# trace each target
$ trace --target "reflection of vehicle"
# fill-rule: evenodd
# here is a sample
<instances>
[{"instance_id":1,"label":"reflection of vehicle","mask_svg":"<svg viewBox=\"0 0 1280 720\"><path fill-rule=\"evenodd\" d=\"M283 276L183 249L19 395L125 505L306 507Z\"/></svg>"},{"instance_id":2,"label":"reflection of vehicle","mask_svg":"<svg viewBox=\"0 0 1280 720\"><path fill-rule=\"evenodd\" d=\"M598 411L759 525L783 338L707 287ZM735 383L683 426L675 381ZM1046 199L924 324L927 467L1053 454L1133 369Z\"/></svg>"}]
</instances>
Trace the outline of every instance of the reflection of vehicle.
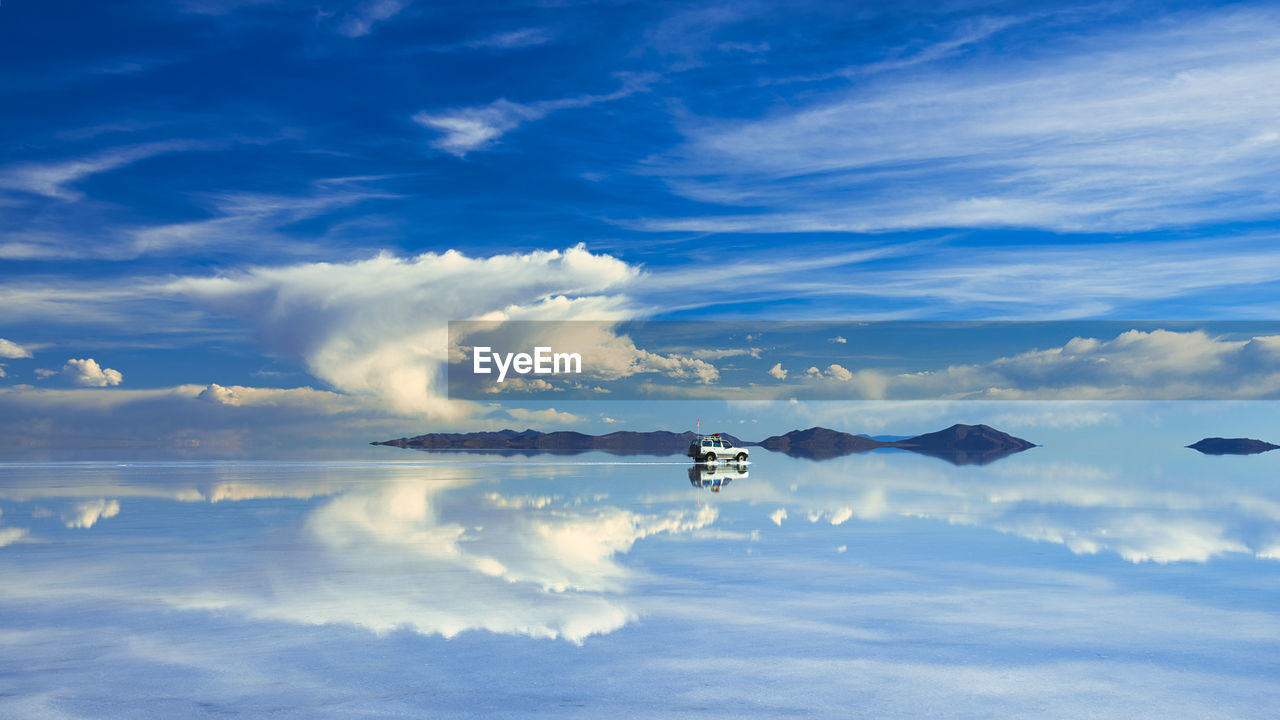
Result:
<instances>
[{"instance_id":1,"label":"reflection of vehicle","mask_svg":"<svg viewBox=\"0 0 1280 720\"><path fill-rule=\"evenodd\" d=\"M744 463L731 463L722 465L692 465L688 470L690 481L694 487L707 488L716 493L720 492L721 488L728 485L734 479L744 479L749 476L748 465Z\"/></svg>"},{"instance_id":2,"label":"reflection of vehicle","mask_svg":"<svg viewBox=\"0 0 1280 720\"><path fill-rule=\"evenodd\" d=\"M721 459L743 462L747 460L749 453L747 448L733 446L729 440L722 438L721 434L718 433L706 436L700 436L691 443L687 454L698 462L711 462Z\"/></svg>"}]
</instances>

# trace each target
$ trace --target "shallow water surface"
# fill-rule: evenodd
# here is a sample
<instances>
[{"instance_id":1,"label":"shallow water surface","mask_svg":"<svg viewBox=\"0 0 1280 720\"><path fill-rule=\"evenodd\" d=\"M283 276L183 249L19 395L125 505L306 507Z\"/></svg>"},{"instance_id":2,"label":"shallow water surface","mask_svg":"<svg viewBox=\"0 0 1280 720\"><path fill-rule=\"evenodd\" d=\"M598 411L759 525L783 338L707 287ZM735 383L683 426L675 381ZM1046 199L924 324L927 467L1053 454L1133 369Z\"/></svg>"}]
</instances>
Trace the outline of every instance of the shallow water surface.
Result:
<instances>
[{"instance_id":1,"label":"shallow water surface","mask_svg":"<svg viewBox=\"0 0 1280 720\"><path fill-rule=\"evenodd\" d=\"M701 471L677 457L404 455L416 462L302 463L37 463L0 465L0 715L7 717L397 717L495 715L988 717L1260 717L1279 703L1280 456L1208 458L1183 450L1154 463L1038 448L985 466L959 466L901 452L880 452L816 462L756 450L750 466Z\"/></svg>"}]
</instances>

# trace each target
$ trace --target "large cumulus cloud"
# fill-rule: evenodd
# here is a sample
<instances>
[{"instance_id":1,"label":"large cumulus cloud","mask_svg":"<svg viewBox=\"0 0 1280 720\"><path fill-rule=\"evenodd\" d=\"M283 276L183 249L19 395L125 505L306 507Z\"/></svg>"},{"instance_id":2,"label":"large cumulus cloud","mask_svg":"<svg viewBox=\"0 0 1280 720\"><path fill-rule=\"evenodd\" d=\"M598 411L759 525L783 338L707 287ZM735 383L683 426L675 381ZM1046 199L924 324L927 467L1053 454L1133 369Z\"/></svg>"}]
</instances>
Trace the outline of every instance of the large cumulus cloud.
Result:
<instances>
[{"instance_id":1,"label":"large cumulus cloud","mask_svg":"<svg viewBox=\"0 0 1280 720\"><path fill-rule=\"evenodd\" d=\"M312 374L344 392L375 395L398 410L447 415L450 408L439 400L444 394L441 371L447 356L447 320L499 319L516 314L523 319L621 318L634 310L620 291L639 277L638 269L609 256L593 254L580 246L564 251L541 251L473 259L455 251L403 259L386 254L349 264L309 263L275 268L257 268L233 275L177 280L170 288L198 304L248 321L271 350L301 359Z\"/></svg>"},{"instance_id":2,"label":"large cumulus cloud","mask_svg":"<svg viewBox=\"0 0 1280 720\"><path fill-rule=\"evenodd\" d=\"M581 245L562 251L538 251L473 258L453 250L406 259L387 254L349 263L308 263L272 268L262 267L219 277L178 279L168 289L205 308L244 319L272 351L300 359L311 373L341 392L375 397L396 412L427 414L439 418L458 417L464 406L444 401L443 368L449 356L448 322L452 320L507 321L602 321L606 323L561 324L539 336L539 344L558 342L601 350L598 374L612 378L643 371L714 381L716 368L699 359L653 353L636 347L629 338L611 333L608 322L636 316L644 310L626 294L642 277L641 269L608 255L594 254ZM235 398L211 389L208 399L231 404Z\"/></svg>"}]
</instances>

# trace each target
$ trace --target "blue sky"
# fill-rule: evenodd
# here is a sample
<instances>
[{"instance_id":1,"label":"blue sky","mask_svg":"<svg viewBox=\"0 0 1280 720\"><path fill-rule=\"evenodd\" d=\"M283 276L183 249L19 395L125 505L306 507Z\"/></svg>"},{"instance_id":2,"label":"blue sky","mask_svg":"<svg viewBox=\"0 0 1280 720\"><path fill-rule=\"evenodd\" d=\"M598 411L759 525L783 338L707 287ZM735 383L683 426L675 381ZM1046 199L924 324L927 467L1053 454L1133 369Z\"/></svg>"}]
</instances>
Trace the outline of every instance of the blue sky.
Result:
<instances>
[{"instance_id":1,"label":"blue sky","mask_svg":"<svg viewBox=\"0 0 1280 720\"><path fill-rule=\"evenodd\" d=\"M0 157L0 399L13 449L49 445L60 433L111 434L124 445L176 427L163 441L216 443L307 422L373 434L538 424L594 429L674 423L655 409L446 403L440 391L444 321L499 315L516 319L951 319L1267 320L1278 316L1280 253L1274 247L1280 161L1280 13L1266 3L896 3L488 3L466 6L391 0L317 4L191 0L133 6L8 3L0 8L1 118L8 139ZM1184 337L1172 356L1203 357L1203 341ZM663 356L662 363L687 369L693 360Z\"/></svg>"}]
</instances>

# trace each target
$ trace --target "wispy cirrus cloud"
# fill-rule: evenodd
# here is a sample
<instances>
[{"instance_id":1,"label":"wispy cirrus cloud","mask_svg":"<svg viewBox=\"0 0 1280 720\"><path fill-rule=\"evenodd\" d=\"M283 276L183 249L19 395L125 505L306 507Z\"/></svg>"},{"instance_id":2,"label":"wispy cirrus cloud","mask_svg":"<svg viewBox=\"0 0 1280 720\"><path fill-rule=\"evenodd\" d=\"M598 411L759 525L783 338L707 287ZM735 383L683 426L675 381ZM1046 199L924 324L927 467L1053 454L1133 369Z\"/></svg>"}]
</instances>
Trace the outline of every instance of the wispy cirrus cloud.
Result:
<instances>
[{"instance_id":1,"label":"wispy cirrus cloud","mask_svg":"<svg viewBox=\"0 0 1280 720\"><path fill-rule=\"evenodd\" d=\"M198 251L243 255L268 247L270 256L276 257L314 250L325 238L298 239L280 231L283 227L309 219L322 217L370 200L397 198L401 196L371 187L372 178L326 178L311 182L305 190L294 194L226 191L200 195L192 198L208 208L208 217L144 226L115 226L94 232L94 242L86 242L83 232L59 228L32 228L0 232L0 259L21 260L73 259L126 260L149 255L177 254Z\"/></svg>"},{"instance_id":2,"label":"wispy cirrus cloud","mask_svg":"<svg viewBox=\"0 0 1280 720\"><path fill-rule=\"evenodd\" d=\"M475 49L514 49L537 46L549 43L554 39L555 34L546 28L530 27L498 33L474 40L466 42L464 46Z\"/></svg>"},{"instance_id":3,"label":"wispy cirrus cloud","mask_svg":"<svg viewBox=\"0 0 1280 720\"><path fill-rule=\"evenodd\" d=\"M195 14L218 16L227 14L245 7L274 4L277 0L183 0L177 4L183 11Z\"/></svg>"},{"instance_id":4,"label":"wispy cirrus cloud","mask_svg":"<svg viewBox=\"0 0 1280 720\"><path fill-rule=\"evenodd\" d=\"M75 183L88 177L110 171L157 155L210 148L208 143L189 140L168 140L102 150L76 158L38 162L18 163L0 167L0 189L28 193L61 200L79 200L83 195L73 187Z\"/></svg>"},{"instance_id":5,"label":"wispy cirrus cloud","mask_svg":"<svg viewBox=\"0 0 1280 720\"><path fill-rule=\"evenodd\" d=\"M554 41L556 33L545 27L526 27L508 31L499 32L469 40L454 43L428 46L426 50L434 52L452 52L462 50L514 50L544 45Z\"/></svg>"},{"instance_id":6,"label":"wispy cirrus cloud","mask_svg":"<svg viewBox=\"0 0 1280 720\"><path fill-rule=\"evenodd\" d=\"M978 59L944 63L897 60L862 68L871 77L822 100L749 120L705 120L686 124L686 145L654 161L651 171L663 176L677 194L711 204L740 207L743 211L676 218L647 218L639 224L646 229L751 232L874 231L940 227L1033 227L1064 231L1124 231L1272 217L1280 205L1275 179L1280 171L1280 138L1273 121L1280 108L1280 33L1280 16L1265 10L1220 10L1167 17L1143 26L1114 29L996 62ZM957 42L956 47L977 43L1000 27L998 23Z\"/></svg>"},{"instance_id":7,"label":"wispy cirrus cloud","mask_svg":"<svg viewBox=\"0 0 1280 720\"><path fill-rule=\"evenodd\" d=\"M359 37L369 34L377 23L387 20L397 15L410 5L410 0L366 0L344 16L338 27L338 32L352 38Z\"/></svg>"},{"instance_id":8,"label":"wispy cirrus cloud","mask_svg":"<svg viewBox=\"0 0 1280 720\"><path fill-rule=\"evenodd\" d=\"M735 252L730 261L653 273L641 290L668 311L741 305L771 307L780 301L803 302L805 318L888 319L959 317L966 319L1055 319L1114 316L1151 318L1152 306L1162 306L1157 316L1235 319L1274 317L1280 308L1270 294L1280 280L1280 254L1271 235L1258 235L1155 242L1134 241L974 247L956 237L905 243L872 240L849 249L814 246L795 252L780 249ZM695 291L715 283L714 295ZM778 305L790 314L792 305Z\"/></svg>"},{"instance_id":9,"label":"wispy cirrus cloud","mask_svg":"<svg viewBox=\"0 0 1280 720\"><path fill-rule=\"evenodd\" d=\"M559 99L522 103L499 99L486 105L432 112L422 111L412 117L417 124L441 133L440 137L430 143L433 147L462 158L468 153L488 148L505 134L528 122L538 120L556 111L580 108L621 99L646 90L657 78L652 74L626 74L621 76L622 84L618 90L604 94L588 94Z\"/></svg>"},{"instance_id":10,"label":"wispy cirrus cloud","mask_svg":"<svg viewBox=\"0 0 1280 720\"><path fill-rule=\"evenodd\" d=\"M838 78L859 79L887 72L897 71L950 58L978 45L995 35L1031 19L1023 17L980 17L965 22L951 36L915 49L904 49L892 57L867 63L852 65L812 75L799 76L770 81L770 83L811 82Z\"/></svg>"}]
</instances>

